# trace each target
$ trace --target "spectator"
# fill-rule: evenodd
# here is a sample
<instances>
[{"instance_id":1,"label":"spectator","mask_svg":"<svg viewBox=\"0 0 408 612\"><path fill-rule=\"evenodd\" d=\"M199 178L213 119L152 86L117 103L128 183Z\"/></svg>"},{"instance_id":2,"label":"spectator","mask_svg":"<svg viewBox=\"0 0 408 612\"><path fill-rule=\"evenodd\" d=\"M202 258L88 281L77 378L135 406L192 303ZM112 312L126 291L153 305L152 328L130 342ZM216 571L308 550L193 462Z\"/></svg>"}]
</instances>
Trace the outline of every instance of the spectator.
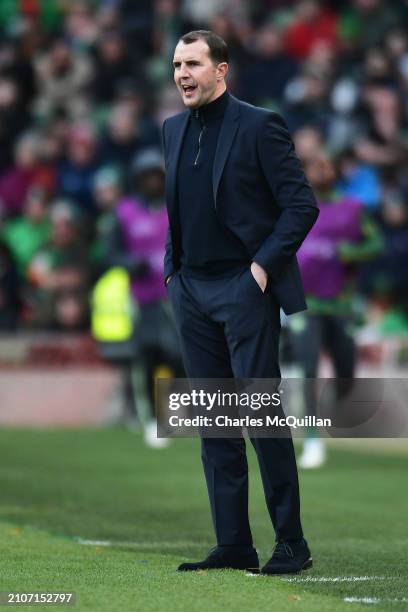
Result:
<instances>
[{"instance_id":1,"label":"spectator","mask_svg":"<svg viewBox=\"0 0 408 612\"><path fill-rule=\"evenodd\" d=\"M51 224L51 232L49 242L35 254L28 268L28 277L30 288L28 297L31 307L31 321L35 326L64 328L68 330L79 329L86 325L88 318L88 312L85 306L87 293L90 281L90 269L88 251L83 235L80 217L75 206L71 202L59 200L53 204L50 212Z\"/></svg>"},{"instance_id":2,"label":"spectator","mask_svg":"<svg viewBox=\"0 0 408 612\"><path fill-rule=\"evenodd\" d=\"M89 88L93 74L93 68L89 57L85 54L73 51L68 42L62 38L56 38L51 44L50 48L37 60L35 65L39 94L35 103L35 112L41 117L48 117L58 111L63 111L74 119L83 118L89 110Z\"/></svg>"},{"instance_id":3,"label":"spectator","mask_svg":"<svg viewBox=\"0 0 408 612\"><path fill-rule=\"evenodd\" d=\"M382 84L391 87L396 87L397 77L396 68L387 54L383 52L381 48L372 47L367 50L364 56L364 62L363 69L366 81L366 82L379 85Z\"/></svg>"},{"instance_id":4,"label":"spectator","mask_svg":"<svg viewBox=\"0 0 408 612\"><path fill-rule=\"evenodd\" d=\"M232 84L233 89L241 88L237 79L241 80L242 76L242 71L251 59L248 49L251 45L251 30L246 19L243 21L235 19L233 13L217 12L211 20L209 29L213 31L223 38L227 43L230 61L230 69L233 73L229 75L230 86ZM246 96L249 93L245 92Z\"/></svg>"},{"instance_id":5,"label":"spectator","mask_svg":"<svg viewBox=\"0 0 408 612\"><path fill-rule=\"evenodd\" d=\"M112 255L110 242L117 229L117 207L122 198L123 185L120 171L114 166L103 166L96 174L94 178L94 196L99 212L96 228L96 238L93 245L92 253L95 269L99 280L94 291L92 301L92 329L102 355L109 363L118 368L121 376L120 393L123 407L122 420L125 426L132 429L139 425L138 402L138 391L135 386L135 368L139 367L135 359L136 350L131 330L127 339L101 340L95 330L99 328L95 323L95 318L101 310L106 312L105 303L95 299L95 291L98 292L98 283L106 281L106 274L115 273L115 264L123 262L111 260ZM128 295L122 295L123 303L120 298L113 307L110 295L106 298L116 314L124 315L127 320L132 319L131 326L136 326L136 307L128 313ZM132 273L136 274L136 269L132 267ZM114 299L118 299L117 292ZM112 270L108 269L113 265ZM121 306L125 312L121 310Z\"/></svg>"},{"instance_id":6,"label":"spectator","mask_svg":"<svg viewBox=\"0 0 408 612\"><path fill-rule=\"evenodd\" d=\"M64 23L64 30L66 35L76 49L86 49L92 46L96 41L98 34L97 24L95 18L92 8L92 4L84 0L72 0L67 6L67 11Z\"/></svg>"},{"instance_id":7,"label":"spectator","mask_svg":"<svg viewBox=\"0 0 408 612\"><path fill-rule=\"evenodd\" d=\"M5 223L1 233L4 241L8 246L16 264L17 270L21 279L25 278L28 265L29 265L34 254L47 243L50 235L50 223L48 215L48 205L46 192L42 189L38 187L32 187L27 194L24 203L22 216L10 220Z\"/></svg>"},{"instance_id":8,"label":"spectator","mask_svg":"<svg viewBox=\"0 0 408 612\"><path fill-rule=\"evenodd\" d=\"M360 289L366 295L371 296L374 301L386 303L389 308L406 311L408 300L408 267L400 264L408 258L408 187L405 176L398 173L398 169L391 166L382 171L383 188L380 207L377 216L380 223L385 244L383 256L371 264L367 263L364 267L360 276Z\"/></svg>"},{"instance_id":9,"label":"spectator","mask_svg":"<svg viewBox=\"0 0 408 612\"><path fill-rule=\"evenodd\" d=\"M30 119L29 114L25 106L17 83L14 79L3 76L0 72L0 174L13 163L13 153L15 146L15 142L22 132L28 128L30 123Z\"/></svg>"},{"instance_id":10,"label":"spectator","mask_svg":"<svg viewBox=\"0 0 408 612\"><path fill-rule=\"evenodd\" d=\"M35 51L35 44L32 38L23 32L13 40L5 40L0 48L0 71L1 75L14 81L18 89L19 93L21 107L27 113L36 93L35 73L31 57Z\"/></svg>"},{"instance_id":11,"label":"spectator","mask_svg":"<svg viewBox=\"0 0 408 612\"><path fill-rule=\"evenodd\" d=\"M95 266L102 273L106 267L108 255L108 242L116 224L116 208L122 196L123 184L120 170L114 166L103 166L96 172L93 182L94 199L99 213L96 225L96 237L93 245L92 254Z\"/></svg>"},{"instance_id":12,"label":"spectator","mask_svg":"<svg viewBox=\"0 0 408 612\"><path fill-rule=\"evenodd\" d=\"M399 63L404 57L408 51L408 38L406 33L401 28L396 27L387 32L385 39L386 48L389 58L393 61L397 63L397 68L399 67Z\"/></svg>"},{"instance_id":13,"label":"spectator","mask_svg":"<svg viewBox=\"0 0 408 612\"><path fill-rule=\"evenodd\" d=\"M154 35L154 3L150 0L139 0L135 4L134 0L121 0L118 8L121 22L123 25L124 37L127 43L127 46L132 56L133 60L141 65L145 65L153 51Z\"/></svg>"},{"instance_id":14,"label":"spectator","mask_svg":"<svg viewBox=\"0 0 408 612\"><path fill-rule=\"evenodd\" d=\"M293 317L290 322L295 353L302 370L302 376L306 378L305 393L306 413L314 416L317 403L315 379L318 375L319 356L323 348L330 355L336 377L349 382L354 375L355 351L352 330L352 296L356 278L356 265L380 254L382 245L378 231L369 217L364 216L362 206L357 200L337 194L334 189L337 178L334 165L327 155L321 153L308 161L305 168L307 176L316 196L320 211L319 218L297 253L305 289L308 310ZM312 427L308 433L299 465L305 468L316 468L323 464L325 459L325 448L323 442L316 437L316 432ZM338 400L347 389L347 384L337 388Z\"/></svg>"},{"instance_id":15,"label":"spectator","mask_svg":"<svg viewBox=\"0 0 408 612\"><path fill-rule=\"evenodd\" d=\"M97 44L95 59L95 66L93 83L91 88L93 97L97 103L109 103L113 101L117 91L118 86L123 80L132 76L134 72L134 65L129 55L122 36L119 31L102 32Z\"/></svg>"},{"instance_id":16,"label":"spectator","mask_svg":"<svg viewBox=\"0 0 408 612\"><path fill-rule=\"evenodd\" d=\"M304 127L297 130L294 134L294 142L297 154L302 162L305 163L315 158L317 152L322 150L324 142L323 135L319 129L310 125Z\"/></svg>"},{"instance_id":17,"label":"spectator","mask_svg":"<svg viewBox=\"0 0 408 612\"><path fill-rule=\"evenodd\" d=\"M222 13L231 17L237 25L247 23L248 20L250 7L246 0L208 0L205 4L199 0L184 0L182 3L182 13L183 17L193 24L202 26L210 24L212 19L218 14Z\"/></svg>"},{"instance_id":18,"label":"spectator","mask_svg":"<svg viewBox=\"0 0 408 612\"><path fill-rule=\"evenodd\" d=\"M92 185L93 177L98 167L97 144L96 134L92 126L89 122L84 122L73 125L68 134L68 144L67 157L59 164L57 174L57 188L59 193L77 203L83 213L92 218L96 213L95 204L93 198Z\"/></svg>"},{"instance_id":19,"label":"spectator","mask_svg":"<svg viewBox=\"0 0 408 612\"><path fill-rule=\"evenodd\" d=\"M0 177L0 195L1 205L6 216L16 216L22 212L25 199L30 188L34 185L42 186L51 190L54 183L54 175L53 168L47 164L42 163L39 157L38 145L39 143L38 134L30 132L20 136L15 145L15 164L4 172Z\"/></svg>"},{"instance_id":20,"label":"spectator","mask_svg":"<svg viewBox=\"0 0 408 612\"><path fill-rule=\"evenodd\" d=\"M49 326L53 329L67 332L84 331L89 328L89 317L88 288L81 288L70 290L62 290L57 292L52 296L53 300L50 307L52 313Z\"/></svg>"},{"instance_id":21,"label":"spectator","mask_svg":"<svg viewBox=\"0 0 408 612\"><path fill-rule=\"evenodd\" d=\"M316 126L322 131L326 137L332 117L332 112L328 104L330 88L330 83L320 71L312 66L305 65L302 72L296 77L289 81L285 89L286 115L290 129L295 130L310 124Z\"/></svg>"},{"instance_id":22,"label":"spectator","mask_svg":"<svg viewBox=\"0 0 408 612\"><path fill-rule=\"evenodd\" d=\"M321 0L302 0L296 5L295 15L295 19L286 32L286 48L289 55L299 60L304 60L308 58L316 44L324 42L334 49L337 47L338 40L337 33L337 18L336 14L323 8Z\"/></svg>"},{"instance_id":23,"label":"spectator","mask_svg":"<svg viewBox=\"0 0 408 612\"><path fill-rule=\"evenodd\" d=\"M340 192L347 196L360 200L365 207L374 211L379 207L382 194L382 185L379 173L375 166L361 162L358 158L353 150L350 149L343 152L339 159L339 175L338 188Z\"/></svg>"},{"instance_id":24,"label":"spectator","mask_svg":"<svg viewBox=\"0 0 408 612\"><path fill-rule=\"evenodd\" d=\"M156 446L163 445L165 441L156 438L156 425L154 421L154 381L157 368L165 364L175 373L180 372L180 363L175 329L167 305L167 298L162 276L162 268L168 223L166 209L164 203L164 173L163 162L160 152L154 149L148 149L136 155L132 167L132 178L133 194L120 200L116 213L116 223L112 228L108 246L107 262L111 265L119 265L125 267L132 276L131 288L133 297L140 308L141 319L136 334L137 355L143 365L151 408L151 420L145 428L145 439L148 444Z\"/></svg>"},{"instance_id":25,"label":"spectator","mask_svg":"<svg viewBox=\"0 0 408 612\"><path fill-rule=\"evenodd\" d=\"M107 129L101 137L100 150L100 156L102 164L116 164L120 165L123 172L125 172L136 153L146 147L159 144L159 135L156 127L150 123L146 123L141 116L136 114L131 105L122 102L117 104L112 108L108 122Z\"/></svg>"},{"instance_id":26,"label":"spectator","mask_svg":"<svg viewBox=\"0 0 408 612\"><path fill-rule=\"evenodd\" d=\"M283 34L274 25L266 25L255 33L251 60L245 64L240 77L240 89L247 100L254 104L277 105L281 104L281 97L288 82L297 75L298 67L297 61L284 53L283 40Z\"/></svg>"},{"instance_id":27,"label":"spectator","mask_svg":"<svg viewBox=\"0 0 408 612\"><path fill-rule=\"evenodd\" d=\"M54 182L56 181L55 170L63 160L66 153L66 147L68 139L69 129L69 123L64 116L54 118L48 122L46 124L39 134L38 153L45 164L54 169ZM52 184L51 193L53 193L55 189L55 184Z\"/></svg>"},{"instance_id":28,"label":"spectator","mask_svg":"<svg viewBox=\"0 0 408 612\"><path fill-rule=\"evenodd\" d=\"M382 167L397 165L404 163L407 159L408 153L408 142L404 135L404 117L403 108L398 94L394 89L374 83L367 84L363 93L363 98L366 108L366 120L362 135L356 140L355 147L358 157L364 162Z\"/></svg>"},{"instance_id":29,"label":"spectator","mask_svg":"<svg viewBox=\"0 0 408 612\"><path fill-rule=\"evenodd\" d=\"M390 3L383 0L352 0L351 6L342 12L339 28L342 38L349 41L360 49L365 49L372 46L381 45L386 33L397 25L399 20L398 13L394 5L397 3Z\"/></svg>"}]
</instances>

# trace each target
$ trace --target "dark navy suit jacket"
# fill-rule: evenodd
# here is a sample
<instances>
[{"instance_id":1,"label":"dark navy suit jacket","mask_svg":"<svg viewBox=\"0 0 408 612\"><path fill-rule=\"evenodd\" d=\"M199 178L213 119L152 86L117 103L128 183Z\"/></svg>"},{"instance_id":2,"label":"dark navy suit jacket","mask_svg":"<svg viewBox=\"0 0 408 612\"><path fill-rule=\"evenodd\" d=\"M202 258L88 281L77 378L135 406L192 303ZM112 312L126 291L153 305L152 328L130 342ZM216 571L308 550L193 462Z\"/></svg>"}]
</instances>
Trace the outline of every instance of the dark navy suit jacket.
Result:
<instances>
[{"instance_id":1,"label":"dark navy suit jacket","mask_svg":"<svg viewBox=\"0 0 408 612\"><path fill-rule=\"evenodd\" d=\"M306 309L305 298L296 256L296 252L317 218L319 212L313 193L294 150L293 144L284 121L278 114L250 105L230 96L220 132L213 167L213 190L216 213L221 223L238 237L247 249L250 259L257 262L267 271L272 289L285 313L289 314ZM177 168L183 139L191 111L187 110L166 120L163 125L163 138L166 172L166 197L169 220L169 230L164 265L165 279L180 267L180 245L176 198Z\"/></svg>"}]
</instances>

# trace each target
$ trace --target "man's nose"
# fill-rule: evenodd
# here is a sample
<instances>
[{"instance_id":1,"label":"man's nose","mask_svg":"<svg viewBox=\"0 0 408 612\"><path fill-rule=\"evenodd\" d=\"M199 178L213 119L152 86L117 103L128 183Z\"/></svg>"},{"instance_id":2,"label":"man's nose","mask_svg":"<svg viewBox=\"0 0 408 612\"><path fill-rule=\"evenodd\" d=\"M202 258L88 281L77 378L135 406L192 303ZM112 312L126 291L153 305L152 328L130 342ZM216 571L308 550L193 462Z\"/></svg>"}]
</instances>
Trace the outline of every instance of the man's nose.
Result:
<instances>
[{"instance_id":1,"label":"man's nose","mask_svg":"<svg viewBox=\"0 0 408 612\"><path fill-rule=\"evenodd\" d=\"M180 78L185 78L190 76L189 73L187 66L185 64L181 64L180 69L180 70L179 74Z\"/></svg>"}]
</instances>

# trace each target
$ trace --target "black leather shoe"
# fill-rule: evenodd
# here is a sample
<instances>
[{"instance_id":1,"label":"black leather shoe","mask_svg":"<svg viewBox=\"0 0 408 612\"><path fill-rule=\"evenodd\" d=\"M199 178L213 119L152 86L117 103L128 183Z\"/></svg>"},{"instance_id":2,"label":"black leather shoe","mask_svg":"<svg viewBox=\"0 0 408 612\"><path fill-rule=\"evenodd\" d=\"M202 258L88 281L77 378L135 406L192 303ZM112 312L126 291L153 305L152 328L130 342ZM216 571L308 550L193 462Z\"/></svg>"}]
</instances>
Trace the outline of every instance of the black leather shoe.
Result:
<instances>
[{"instance_id":1,"label":"black leather shoe","mask_svg":"<svg viewBox=\"0 0 408 612\"><path fill-rule=\"evenodd\" d=\"M313 563L310 551L306 540L302 538L299 542L279 540L276 544L271 558L261 570L261 574L268 574L273 575L298 573L311 567Z\"/></svg>"},{"instance_id":2,"label":"black leather shoe","mask_svg":"<svg viewBox=\"0 0 408 612\"><path fill-rule=\"evenodd\" d=\"M188 563L183 563L178 567L178 571L193 571L215 569L224 569L228 568L232 569L247 570L254 573L259 573L259 560L258 555L255 549L244 547L239 547L217 546L211 550L207 557L203 561Z\"/></svg>"}]
</instances>

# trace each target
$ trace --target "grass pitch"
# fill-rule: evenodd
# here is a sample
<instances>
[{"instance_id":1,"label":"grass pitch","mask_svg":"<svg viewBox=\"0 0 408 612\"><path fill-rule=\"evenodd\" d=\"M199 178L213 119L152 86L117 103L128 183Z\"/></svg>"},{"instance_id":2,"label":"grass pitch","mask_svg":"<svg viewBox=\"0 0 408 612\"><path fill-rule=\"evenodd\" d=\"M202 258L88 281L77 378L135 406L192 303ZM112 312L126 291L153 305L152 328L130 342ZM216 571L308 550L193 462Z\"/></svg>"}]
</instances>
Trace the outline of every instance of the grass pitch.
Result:
<instances>
[{"instance_id":1,"label":"grass pitch","mask_svg":"<svg viewBox=\"0 0 408 612\"><path fill-rule=\"evenodd\" d=\"M38 592L73 591L77 594L74 610L213 611L320 611L353 610L370 607L380 610L408 609L408 505L407 454L402 449L390 454L377 451L368 452L332 449L327 467L318 471L300 474L304 530L314 557L314 568L297 577L287 578L252 576L234 570L179 574L174 569L184 560L202 558L214 542L197 440L177 440L167 450L151 451L144 446L139 436L119 429L79 431L24 431L4 430L0 433L0 591ZM268 558L274 539L267 513L253 451L249 447L251 492L250 513L254 539L263 562ZM36 609L53 609L57 606L37 606Z\"/></svg>"}]
</instances>

